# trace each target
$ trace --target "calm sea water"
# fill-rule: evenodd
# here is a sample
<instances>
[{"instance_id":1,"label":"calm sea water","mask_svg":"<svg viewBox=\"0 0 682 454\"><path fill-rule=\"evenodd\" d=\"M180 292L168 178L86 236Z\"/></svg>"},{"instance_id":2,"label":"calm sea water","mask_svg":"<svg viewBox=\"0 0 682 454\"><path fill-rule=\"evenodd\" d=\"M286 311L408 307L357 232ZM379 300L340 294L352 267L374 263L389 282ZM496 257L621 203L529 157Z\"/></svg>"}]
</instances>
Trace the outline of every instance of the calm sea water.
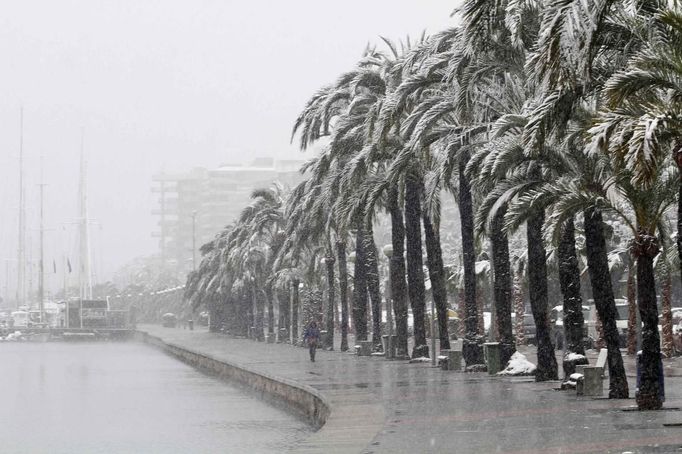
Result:
<instances>
[{"instance_id":1,"label":"calm sea water","mask_svg":"<svg viewBox=\"0 0 682 454\"><path fill-rule=\"evenodd\" d=\"M251 396L237 388L199 373L190 367L142 344L130 343L16 343L2 342L0 348L0 453L13 453L260 453L285 451L311 432L302 421Z\"/></svg>"}]
</instances>

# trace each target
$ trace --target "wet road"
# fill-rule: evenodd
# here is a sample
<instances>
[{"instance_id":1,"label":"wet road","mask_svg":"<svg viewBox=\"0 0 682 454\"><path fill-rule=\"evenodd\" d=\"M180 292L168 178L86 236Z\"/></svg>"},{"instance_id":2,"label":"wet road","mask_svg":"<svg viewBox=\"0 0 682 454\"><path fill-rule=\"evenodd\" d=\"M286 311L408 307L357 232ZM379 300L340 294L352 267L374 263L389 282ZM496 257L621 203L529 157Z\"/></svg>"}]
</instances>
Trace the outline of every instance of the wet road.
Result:
<instances>
[{"instance_id":1,"label":"wet road","mask_svg":"<svg viewBox=\"0 0 682 454\"><path fill-rule=\"evenodd\" d=\"M190 367L142 344L128 343L0 343L0 453L135 453L282 452L308 435L311 431L305 423L225 383L201 374Z\"/></svg>"},{"instance_id":2,"label":"wet road","mask_svg":"<svg viewBox=\"0 0 682 454\"><path fill-rule=\"evenodd\" d=\"M409 364L403 361L387 361L382 358L360 357L338 352L319 351L315 363L308 362L306 349L280 344L267 344L215 335L202 331L174 330L146 325L143 330L168 342L221 359L311 386L323 394L331 403L332 411L329 419L323 428L303 441L297 448L300 453L360 453L364 454L451 453L557 453L661 453L682 452L682 376L676 374L666 377L666 411L641 412L630 411L635 405L634 399L614 400L576 396L575 392L558 392L559 381L536 383L531 377L495 378L485 373L465 373L446 372L426 364ZM634 377L629 375L630 395L634 396ZM632 357L625 357L626 369L632 371ZM531 351L527 351L531 360L535 359Z\"/></svg>"}]
</instances>

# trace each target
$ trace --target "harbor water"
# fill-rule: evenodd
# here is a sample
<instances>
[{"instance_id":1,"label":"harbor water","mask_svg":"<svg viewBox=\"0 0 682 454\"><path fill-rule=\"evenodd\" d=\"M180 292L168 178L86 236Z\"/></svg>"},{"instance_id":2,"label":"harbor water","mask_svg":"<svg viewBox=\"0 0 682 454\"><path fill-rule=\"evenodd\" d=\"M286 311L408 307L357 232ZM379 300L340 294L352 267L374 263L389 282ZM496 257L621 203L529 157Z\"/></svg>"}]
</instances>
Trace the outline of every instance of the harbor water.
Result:
<instances>
[{"instance_id":1,"label":"harbor water","mask_svg":"<svg viewBox=\"0 0 682 454\"><path fill-rule=\"evenodd\" d=\"M90 343L42 343L4 342L0 345L0 452L5 453L235 453L284 452L310 433L311 429L301 420L254 397L244 390L205 375L182 363L150 347L132 342Z\"/></svg>"}]
</instances>

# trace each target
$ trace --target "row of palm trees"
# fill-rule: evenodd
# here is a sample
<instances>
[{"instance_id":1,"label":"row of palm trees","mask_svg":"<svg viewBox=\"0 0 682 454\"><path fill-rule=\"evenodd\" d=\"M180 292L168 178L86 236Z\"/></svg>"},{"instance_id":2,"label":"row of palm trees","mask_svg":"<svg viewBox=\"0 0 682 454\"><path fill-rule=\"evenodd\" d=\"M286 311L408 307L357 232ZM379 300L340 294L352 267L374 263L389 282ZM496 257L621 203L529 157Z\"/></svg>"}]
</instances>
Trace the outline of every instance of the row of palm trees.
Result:
<instances>
[{"instance_id":1,"label":"row of palm trees","mask_svg":"<svg viewBox=\"0 0 682 454\"><path fill-rule=\"evenodd\" d=\"M265 306L269 315L267 330L272 336L276 326L297 326L287 315L297 316L299 284L320 285L324 275L329 294L324 314L332 334L337 284L341 303L341 349L347 349L349 315L359 341L368 337L367 310L371 305L373 342L381 343L381 303L378 253L373 232L376 217L386 213L390 219L392 249L389 272L399 354L408 354L408 300L414 317L414 356L429 356L425 325L425 264L437 317L440 348L449 348L446 277L439 233L442 197L453 196L459 208L463 275L464 357L467 365L482 363L482 338L479 334L475 266L477 246L484 237L491 243L497 330L505 362L515 350L511 316L513 292L509 237L525 231L528 296L536 327L538 362L536 381L559 378L548 319L548 250L558 257L568 351L582 354L583 314L576 235L584 235L589 282L608 351L609 397L626 398L629 394L616 326L616 312L605 233L605 219L617 219L631 231L630 253L636 267L637 301L642 323L642 372L638 398L639 408L660 408L658 315L654 266L672 236L665 227L669 208L678 202L678 232L682 223L681 142L682 98L682 8L677 1L657 0L467 0L457 12L458 26L399 45L382 38L386 51L368 48L356 66L311 96L294 125L292 139L297 138L303 151L316 144L322 151L304 166L305 180L286 195L280 187L257 192L239 220L205 246L201 267L188 279L187 294L195 304L205 303L232 311L235 320L255 311L255 320L244 320L243 326L255 326L256 337L263 338ZM354 253L352 304L349 293L348 256L352 245ZM274 323L274 301L279 301L279 324ZM682 259L682 238L677 235L677 248Z\"/></svg>"}]
</instances>

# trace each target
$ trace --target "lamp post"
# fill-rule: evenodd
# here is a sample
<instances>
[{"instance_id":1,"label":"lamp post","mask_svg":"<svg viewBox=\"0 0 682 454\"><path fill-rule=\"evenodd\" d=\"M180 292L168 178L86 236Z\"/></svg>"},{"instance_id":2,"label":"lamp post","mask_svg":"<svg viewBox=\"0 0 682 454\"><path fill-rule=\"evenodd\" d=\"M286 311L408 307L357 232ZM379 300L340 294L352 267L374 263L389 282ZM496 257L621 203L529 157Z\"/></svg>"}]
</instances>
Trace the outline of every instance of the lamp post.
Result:
<instances>
[{"instance_id":1,"label":"lamp post","mask_svg":"<svg viewBox=\"0 0 682 454\"><path fill-rule=\"evenodd\" d=\"M393 249L392 245L388 244L381 249L389 262L389 280L388 278L389 285L385 291L386 297L387 318L388 332L386 359L393 359L394 355L393 344L393 328L392 285L391 274L390 270L393 266L392 263Z\"/></svg>"}]
</instances>

